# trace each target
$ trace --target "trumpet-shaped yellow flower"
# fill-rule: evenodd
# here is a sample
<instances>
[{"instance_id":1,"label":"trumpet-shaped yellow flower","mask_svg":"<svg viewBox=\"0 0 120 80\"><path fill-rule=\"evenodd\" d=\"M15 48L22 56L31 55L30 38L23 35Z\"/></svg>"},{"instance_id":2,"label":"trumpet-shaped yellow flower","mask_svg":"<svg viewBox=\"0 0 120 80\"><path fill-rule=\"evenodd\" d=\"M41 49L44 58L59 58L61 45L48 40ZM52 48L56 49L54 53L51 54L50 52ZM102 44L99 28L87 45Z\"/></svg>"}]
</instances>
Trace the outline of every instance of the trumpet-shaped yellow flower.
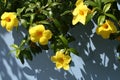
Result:
<instances>
[{"instance_id":1,"label":"trumpet-shaped yellow flower","mask_svg":"<svg viewBox=\"0 0 120 80\"><path fill-rule=\"evenodd\" d=\"M116 33L117 32L117 28L115 27L114 23L109 20L106 20L106 22L96 29L96 33L99 35L100 35L105 39L109 38L111 33Z\"/></svg>"},{"instance_id":2,"label":"trumpet-shaped yellow flower","mask_svg":"<svg viewBox=\"0 0 120 80\"><path fill-rule=\"evenodd\" d=\"M55 64L56 62L56 68L58 69L63 68L65 70L69 70L69 64L71 60L71 57L68 55L64 54L64 51L62 50L58 51L57 51L55 56L52 56L51 59Z\"/></svg>"},{"instance_id":3,"label":"trumpet-shaped yellow flower","mask_svg":"<svg viewBox=\"0 0 120 80\"><path fill-rule=\"evenodd\" d=\"M81 22L84 26L86 22L86 18L87 14L91 11L90 10L86 5L84 5L83 1L79 0L76 2L76 8L74 9L72 15L73 13L73 17L72 24L74 25L78 23L79 22Z\"/></svg>"},{"instance_id":4,"label":"trumpet-shaped yellow flower","mask_svg":"<svg viewBox=\"0 0 120 80\"><path fill-rule=\"evenodd\" d=\"M45 30L45 27L42 25L37 25L35 26L30 28L29 31L31 41L36 42L38 42L42 45L46 45L47 44L49 39L51 39L52 35L52 32L49 30Z\"/></svg>"},{"instance_id":5,"label":"trumpet-shaped yellow flower","mask_svg":"<svg viewBox=\"0 0 120 80\"><path fill-rule=\"evenodd\" d=\"M4 12L1 17L1 26L5 28L6 28L7 31L11 31L13 28L13 27L17 27L19 22L15 13L13 12Z\"/></svg>"}]
</instances>

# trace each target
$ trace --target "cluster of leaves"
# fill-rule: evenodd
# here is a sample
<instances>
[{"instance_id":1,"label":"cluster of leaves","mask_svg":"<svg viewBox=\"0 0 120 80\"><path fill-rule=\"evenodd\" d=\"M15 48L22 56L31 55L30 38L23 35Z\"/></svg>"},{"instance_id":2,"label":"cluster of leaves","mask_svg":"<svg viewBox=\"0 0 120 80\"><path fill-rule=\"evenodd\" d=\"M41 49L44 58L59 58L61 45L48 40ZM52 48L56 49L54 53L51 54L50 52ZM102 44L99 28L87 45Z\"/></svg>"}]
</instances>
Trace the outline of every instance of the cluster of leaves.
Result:
<instances>
[{"instance_id":1,"label":"cluster of leaves","mask_svg":"<svg viewBox=\"0 0 120 80\"><path fill-rule=\"evenodd\" d=\"M114 23L115 21L116 26L118 30L118 31L119 32L115 33L110 34L110 35L109 39L113 40L118 39L119 41L120 33L120 26L119 28L120 24L120 16L119 18L120 12L117 5L118 2L115 0L93 0L95 1L91 0L86 0L85 3L86 4L93 8L93 9L95 12L95 13L92 17L95 15L97 18L98 19L94 18L97 19L93 21L97 21L96 22L98 26L102 25L105 21L107 19L109 19L113 21ZM118 51L120 54L120 45L118 45L117 49L117 53Z\"/></svg>"},{"instance_id":2,"label":"cluster of leaves","mask_svg":"<svg viewBox=\"0 0 120 80\"><path fill-rule=\"evenodd\" d=\"M117 17L116 17L118 13L115 12L119 12L117 5L117 2L114 0L97 0L91 1L93 0L88 0L84 2L86 3L84 4L86 4L94 9L92 10L95 12L94 16L96 13L97 18L98 16L97 20L97 24L98 26L103 24L106 19L110 19L110 18L117 22L118 22L119 18Z\"/></svg>"},{"instance_id":3,"label":"cluster of leaves","mask_svg":"<svg viewBox=\"0 0 120 80\"><path fill-rule=\"evenodd\" d=\"M68 31L72 26L71 22L72 20L72 16L71 12L74 6L75 2L74 0L40 0L20 0L22 1L16 0L10 0L5 3L7 5L6 8L4 6L4 11L15 12L16 12L19 20L22 26L28 31L30 26L33 26L39 24L43 24L46 28L51 30L53 34L53 36L51 40L51 45L49 46L47 45L44 46L39 44L40 43L34 43L31 41L30 40L28 32L25 37L21 42L19 45L14 44L11 46L15 49L12 51L16 51L16 57L20 59L23 64L24 62L24 58L30 60L34 59L33 58L33 55L35 55L39 53L43 50L49 49L50 46L55 52L59 49L68 49L68 50L73 52L76 53L76 50L72 48L69 48L68 44L75 39L70 35L67 33Z\"/></svg>"}]
</instances>

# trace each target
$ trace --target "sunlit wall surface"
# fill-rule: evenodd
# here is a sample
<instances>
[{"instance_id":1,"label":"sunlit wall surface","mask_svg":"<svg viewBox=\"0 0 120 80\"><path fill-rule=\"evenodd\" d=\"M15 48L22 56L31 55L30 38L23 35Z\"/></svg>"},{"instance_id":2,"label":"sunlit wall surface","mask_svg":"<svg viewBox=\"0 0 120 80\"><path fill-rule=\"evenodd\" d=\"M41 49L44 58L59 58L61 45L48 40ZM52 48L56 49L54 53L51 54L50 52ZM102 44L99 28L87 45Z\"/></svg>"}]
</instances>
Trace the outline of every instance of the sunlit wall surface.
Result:
<instances>
[{"instance_id":1,"label":"sunlit wall surface","mask_svg":"<svg viewBox=\"0 0 120 80\"><path fill-rule=\"evenodd\" d=\"M8 32L0 26L0 80L120 80L120 62L117 58L119 55L116 50L116 48L119 43L120 42L109 40L105 40L103 39L95 33L96 25L91 23L90 23L86 26L84 26L80 25L73 28L70 32L71 35L75 36L76 41L73 42L69 45L77 49L79 53L79 56L77 56L71 53L72 59L71 67L69 71L59 70L56 69L54 64L50 61L50 56L54 54L53 53L51 50L44 51L41 53L35 56L34 57L33 61L25 61L25 62L24 66L18 59L16 59L14 55L16 53L14 52L9 53L12 48L10 46L15 43L15 44L19 44L19 42L23 37L26 32L22 27L19 27L20 30L22 30L22 32L18 32L14 29L12 32Z\"/></svg>"},{"instance_id":2,"label":"sunlit wall surface","mask_svg":"<svg viewBox=\"0 0 120 80\"><path fill-rule=\"evenodd\" d=\"M50 61L50 56L54 54L53 53L51 50L44 51L41 53L35 56L34 57L33 61L26 61L24 65L17 59L16 58L15 59L14 52L10 53L8 52L13 49L9 46L11 45L15 43L15 44L19 44L19 41L23 38L25 31L20 26L19 29L23 31L21 32L18 31L18 32L14 29L12 32L8 32L4 29L0 27L0 80L120 80L120 61L118 61L117 56L119 56L116 50L116 48L119 43L120 42L109 40L105 40L103 39L95 33L96 26L95 24L89 23L86 27L81 25L74 27L71 31L70 29L70 34L75 36L76 41L72 42L70 45L70 46L75 48L78 50L79 54L79 56L77 56L71 53L72 59L71 67L69 71L59 70L56 69L54 64Z\"/></svg>"}]
</instances>

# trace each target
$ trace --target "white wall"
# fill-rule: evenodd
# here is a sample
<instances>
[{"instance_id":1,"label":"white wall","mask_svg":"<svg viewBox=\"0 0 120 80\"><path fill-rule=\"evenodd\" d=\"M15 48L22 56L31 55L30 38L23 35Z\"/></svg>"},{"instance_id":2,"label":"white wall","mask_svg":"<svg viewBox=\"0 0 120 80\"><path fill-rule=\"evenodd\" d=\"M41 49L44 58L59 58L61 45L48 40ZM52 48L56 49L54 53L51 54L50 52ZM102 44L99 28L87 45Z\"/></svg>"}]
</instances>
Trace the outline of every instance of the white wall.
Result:
<instances>
[{"instance_id":1,"label":"white wall","mask_svg":"<svg viewBox=\"0 0 120 80\"><path fill-rule=\"evenodd\" d=\"M117 55L116 48L119 43L120 42L115 41L107 40L102 39L101 37L95 34L95 25L94 25L91 23L89 23L86 27L81 25L77 26L70 30L71 35L74 35L76 39L76 41L70 44L70 46L76 48L79 52L79 57L73 54L71 54L73 58L73 62L69 71L60 70L56 70L55 65L50 60L50 56L54 54L49 50L50 51L44 51L38 55L34 57L33 61L26 61L24 65L21 64L19 60L14 57L14 55L7 55L7 53L11 50L10 45L14 43L19 43L19 40L21 40L23 36L22 34L13 30L13 32L8 33L6 30L0 27L0 80L120 80L120 62L117 60L116 55ZM21 29L23 28L18 28Z\"/></svg>"}]
</instances>

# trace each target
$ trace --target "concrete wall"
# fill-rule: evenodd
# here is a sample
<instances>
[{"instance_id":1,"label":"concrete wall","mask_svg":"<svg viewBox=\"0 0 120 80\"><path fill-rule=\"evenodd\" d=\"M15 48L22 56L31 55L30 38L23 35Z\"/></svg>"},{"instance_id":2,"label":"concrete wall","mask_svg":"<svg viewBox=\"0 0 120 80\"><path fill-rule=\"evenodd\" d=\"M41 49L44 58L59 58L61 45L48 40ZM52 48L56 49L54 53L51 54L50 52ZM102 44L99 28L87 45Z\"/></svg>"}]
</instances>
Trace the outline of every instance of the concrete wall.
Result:
<instances>
[{"instance_id":1,"label":"concrete wall","mask_svg":"<svg viewBox=\"0 0 120 80\"><path fill-rule=\"evenodd\" d=\"M116 52L116 48L119 43L120 42L115 41L107 40L102 39L101 37L95 34L95 25L91 23L89 23L86 27L81 25L77 26L70 30L71 35L74 35L76 40L76 41L71 43L70 46L76 48L79 52L79 56L77 56L71 53L72 57L72 61L70 70L69 71L59 70L56 69L54 64L50 61L50 56L54 54L52 52L51 50L47 51L43 51L43 53L41 53L34 57L33 61L26 61L24 65L17 59L15 58L13 54L8 55L8 53L12 48L9 46L14 43L18 44L24 35L21 33L14 30L13 31L9 33L4 29L0 27L0 80L120 80L120 63L116 57L119 54ZM20 30L23 30L21 29L23 28L19 27Z\"/></svg>"}]
</instances>

